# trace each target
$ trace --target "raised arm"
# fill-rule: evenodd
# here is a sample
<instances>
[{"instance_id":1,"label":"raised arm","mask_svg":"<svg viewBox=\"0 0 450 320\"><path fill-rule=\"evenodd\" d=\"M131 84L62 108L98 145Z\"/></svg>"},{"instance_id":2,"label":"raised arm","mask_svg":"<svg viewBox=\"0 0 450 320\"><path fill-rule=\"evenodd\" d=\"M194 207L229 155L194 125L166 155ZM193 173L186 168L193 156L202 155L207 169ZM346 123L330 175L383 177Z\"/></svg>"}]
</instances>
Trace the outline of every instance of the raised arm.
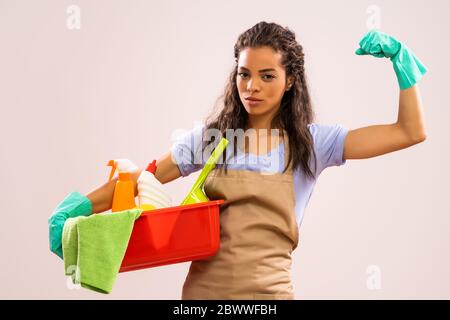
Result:
<instances>
[{"instance_id":1,"label":"raised arm","mask_svg":"<svg viewBox=\"0 0 450 320\"><path fill-rule=\"evenodd\" d=\"M426 138L426 134L419 88L416 85L410 88L400 91L399 108L397 122L390 124L368 126L349 131L344 144L344 159L363 159L378 156L406 148L424 141Z\"/></svg>"},{"instance_id":2,"label":"raised arm","mask_svg":"<svg viewBox=\"0 0 450 320\"><path fill-rule=\"evenodd\" d=\"M375 125L364 127L349 131L345 141L343 159L362 159L369 158L400 150L421 142L426 139L426 132L419 88L416 84L421 78L426 71L425 67L406 46L390 36L377 31L371 31L360 41L360 47L355 54L362 55L370 54L376 57L389 57L393 63L394 68L400 88L399 107L397 122L391 124Z\"/></svg>"}]
</instances>

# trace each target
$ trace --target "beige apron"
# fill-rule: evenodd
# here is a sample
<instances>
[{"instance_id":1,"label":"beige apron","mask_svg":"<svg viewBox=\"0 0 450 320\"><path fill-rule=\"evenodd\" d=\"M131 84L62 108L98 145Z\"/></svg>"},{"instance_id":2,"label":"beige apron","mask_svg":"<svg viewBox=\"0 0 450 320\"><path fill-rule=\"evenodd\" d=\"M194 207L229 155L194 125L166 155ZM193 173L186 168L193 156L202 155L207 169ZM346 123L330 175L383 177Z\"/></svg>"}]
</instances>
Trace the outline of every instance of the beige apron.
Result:
<instances>
[{"instance_id":1,"label":"beige apron","mask_svg":"<svg viewBox=\"0 0 450 320\"><path fill-rule=\"evenodd\" d=\"M299 234L294 212L295 200L291 165L285 173L266 174L245 170L228 170L227 175L222 168L215 168L205 181L205 192L211 200L224 199L225 201L220 210L220 232L221 244L217 254L207 259L192 262L183 287L182 299L221 299L225 300L238 299L246 300L255 299L294 299L293 288L290 275L291 265L291 253L297 247ZM285 161L287 161L288 147L285 143Z\"/></svg>"}]
</instances>

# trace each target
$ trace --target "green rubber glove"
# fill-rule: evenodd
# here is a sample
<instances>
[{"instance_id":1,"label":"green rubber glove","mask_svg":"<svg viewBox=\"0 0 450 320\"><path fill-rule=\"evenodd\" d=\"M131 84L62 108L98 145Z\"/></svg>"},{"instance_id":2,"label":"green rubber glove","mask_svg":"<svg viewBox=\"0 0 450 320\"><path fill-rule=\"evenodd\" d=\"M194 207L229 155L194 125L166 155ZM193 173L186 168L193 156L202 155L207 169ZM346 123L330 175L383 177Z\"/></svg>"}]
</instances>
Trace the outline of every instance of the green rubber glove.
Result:
<instances>
[{"instance_id":1,"label":"green rubber glove","mask_svg":"<svg viewBox=\"0 0 450 320\"><path fill-rule=\"evenodd\" d=\"M86 197L77 192L72 192L57 206L52 215L48 220L49 230L49 234L50 250L61 258L63 258L62 243L62 234L64 225L67 219L79 216L87 216L92 214L92 202Z\"/></svg>"},{"instance_id":2,"label":"green rubber glove","mask_svg":"<svg viewBox=\"0 0 450 320\"><path fill-rule=\"evenodd\" d=\"M370 30L359 43L360 47L354 52L358 55L371 55L380 58L389 58L392 62L401 91L411 87L418 82L427 71L427 69L408 47L390 35L374 30Z\"/></svg>"}]
</instances>

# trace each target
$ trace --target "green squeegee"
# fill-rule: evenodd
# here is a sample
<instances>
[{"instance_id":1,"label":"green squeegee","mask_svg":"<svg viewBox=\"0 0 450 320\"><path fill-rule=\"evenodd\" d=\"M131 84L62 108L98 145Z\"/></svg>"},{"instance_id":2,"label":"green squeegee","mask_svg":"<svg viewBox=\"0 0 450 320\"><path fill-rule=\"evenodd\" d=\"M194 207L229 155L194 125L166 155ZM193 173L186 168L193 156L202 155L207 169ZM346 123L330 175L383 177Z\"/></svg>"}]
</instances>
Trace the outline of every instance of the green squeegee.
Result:
<instances>
[{"instance_id":1,"label":"green squeegee","mask_svg":"<svg viewBox=\"0 0 450 320\"><path fill-rule=\"evenodd\" d=\"M228 140L223 137L217 146L216 146L201 172L188 195L181 204L182 205L192 204L197 203L205 202L209 201L209 199L204 192L203 188L205 180L211 171L215 166L219 158L222 154L228 144Z\"/></svg>"}]
</instances>

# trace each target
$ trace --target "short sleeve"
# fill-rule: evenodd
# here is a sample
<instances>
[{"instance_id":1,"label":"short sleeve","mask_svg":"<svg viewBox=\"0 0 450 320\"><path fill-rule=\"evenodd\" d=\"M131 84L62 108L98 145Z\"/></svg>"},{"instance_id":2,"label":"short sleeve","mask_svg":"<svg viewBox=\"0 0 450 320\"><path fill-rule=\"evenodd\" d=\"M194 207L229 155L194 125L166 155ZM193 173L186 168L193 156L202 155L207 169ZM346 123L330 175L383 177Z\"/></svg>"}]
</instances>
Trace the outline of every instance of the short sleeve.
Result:
<instances>
[{"instance_id":1,"label":"short sleeve","mask_svg":"<svg viewBox=\"0 0 450 320\"><path fill-rule=\"evenodd\" d=\"M325 169L331 166L341 166L347 162L343 158L345 139L348 133L348 129L338 124L331 125L317 124L313 124L307 125L314 140L314 148L317 158L317 174L319 174Z\"/></svg>"},{"instance_id":2,"label":"short sleeve","mask_svg":"<svg viewBox=\"0 0 450 320\"><path fill-rule=\"evenodd\" d=\"M202 137L205 125L201 124L186 132L177 136L170 150L173 158L175 161L183 177L190 175L190 174L203 168L204 164L202 153Z\"/></svg>"}]
</instances>

